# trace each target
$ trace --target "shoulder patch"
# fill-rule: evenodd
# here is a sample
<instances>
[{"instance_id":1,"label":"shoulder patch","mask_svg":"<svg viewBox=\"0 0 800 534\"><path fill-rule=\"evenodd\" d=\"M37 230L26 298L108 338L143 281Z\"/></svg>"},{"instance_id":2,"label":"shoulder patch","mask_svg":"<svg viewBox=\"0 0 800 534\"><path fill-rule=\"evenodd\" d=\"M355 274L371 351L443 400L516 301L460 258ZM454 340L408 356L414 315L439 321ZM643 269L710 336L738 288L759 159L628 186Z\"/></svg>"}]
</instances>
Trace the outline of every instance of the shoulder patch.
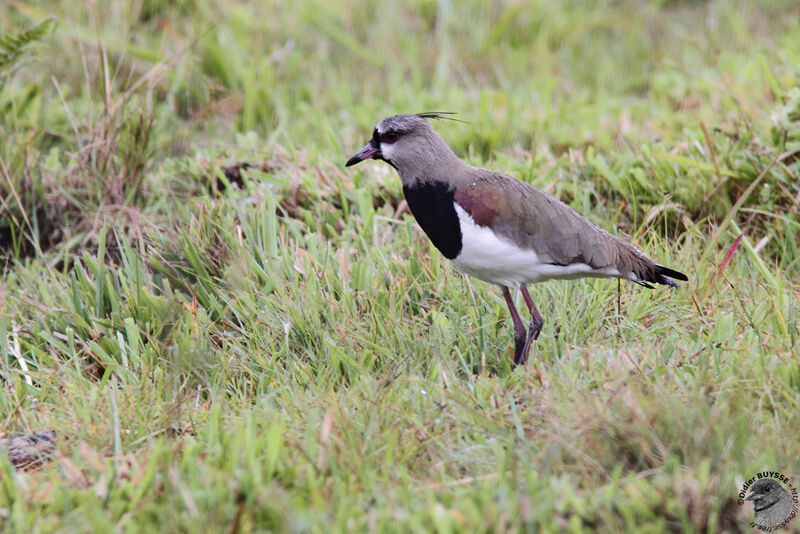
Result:
<instances>
[{"instance_id":1,"label":"shoulder patch","mask_svg":"<svg viewBox=\"0 0 800 534\"><path fill-rule=\"evenodd\" d=\"M461 188L455 192L454 199L472 218L478 226L492 227L498 214L498 206L501 199L497 191L492 188L485 185L475 185Z\"/></svg>"}]
</instances>

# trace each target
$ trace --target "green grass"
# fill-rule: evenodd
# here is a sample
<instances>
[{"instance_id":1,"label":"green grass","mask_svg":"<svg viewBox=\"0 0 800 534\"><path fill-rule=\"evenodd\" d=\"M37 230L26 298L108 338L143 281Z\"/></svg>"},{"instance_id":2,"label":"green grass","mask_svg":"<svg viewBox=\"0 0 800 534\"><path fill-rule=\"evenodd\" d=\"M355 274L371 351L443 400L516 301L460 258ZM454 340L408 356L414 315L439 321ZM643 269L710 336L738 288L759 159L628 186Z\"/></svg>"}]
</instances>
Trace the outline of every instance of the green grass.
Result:
<instances>
[{"instance_id":1,"label":"green grass","mask_svg":"<svg viewBox=\"0 0 800 534\"><path fill-rule=\"evenodd\" d=\"M800 222L800 12L794 2L533 2L487 6L480 2L211 2L146 0L108 7L75 1L12 1L0 6L0 32L18 35L51 15L60 19L54 32L29 45L0 69L0 376L0 436L54 429L60 434L57 457L37 470L17 472L0 457L0 530L12 532L285 532L748 531L753 511L736 503L740 485L760 470L800 475ZM655 259L690 275L682 289L653 291L605 280L548 283L531 288L546 323L526 368L511 369L511 325L499 290L458 274L428 242L402 204L401 184L391 168L379 162L343 168L380 118L393 112L454 110L465 123L436 122L435 127L464 159L516 175L556 195L607 230L630 238ZM229 166L250 163L238 178Z\"/></svg>"}]
</instances>

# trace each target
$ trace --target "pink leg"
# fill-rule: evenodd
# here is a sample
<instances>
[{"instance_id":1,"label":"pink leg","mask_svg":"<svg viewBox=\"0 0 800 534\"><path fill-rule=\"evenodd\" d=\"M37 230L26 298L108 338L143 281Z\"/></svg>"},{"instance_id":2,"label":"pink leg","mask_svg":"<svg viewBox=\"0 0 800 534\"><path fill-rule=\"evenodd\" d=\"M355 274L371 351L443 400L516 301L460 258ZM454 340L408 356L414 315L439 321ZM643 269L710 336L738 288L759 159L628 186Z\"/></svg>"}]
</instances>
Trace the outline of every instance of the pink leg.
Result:
<instances>
[{"instance_id":1,"label":"pink leg","mask_svg":"<svg viewBox=\"0 0 800 534\"><path fill-rule=\"evenodd\" d=\"M524 299L530 311L531 317L530 329L528 335L523 351L522 363L525 363L533 341L537 339L541 331L543 324L543 318L536 307L527 289L525 284L521 284L521 291Z\"/></svg>"},{"instance_id":2,"label":"pink leg","mask_svg":"<svg viewBox=\"0 0 800 534\"><path fill-rule=\"evenodd\" d=\"M515 365L523 364L525 359L523 353L526 342L526 330L518 311L515 306L507 286L502 287L504 297L511 314L514 330L515 347L514 356L514 361Z\"/></svg>"}]
</instances>

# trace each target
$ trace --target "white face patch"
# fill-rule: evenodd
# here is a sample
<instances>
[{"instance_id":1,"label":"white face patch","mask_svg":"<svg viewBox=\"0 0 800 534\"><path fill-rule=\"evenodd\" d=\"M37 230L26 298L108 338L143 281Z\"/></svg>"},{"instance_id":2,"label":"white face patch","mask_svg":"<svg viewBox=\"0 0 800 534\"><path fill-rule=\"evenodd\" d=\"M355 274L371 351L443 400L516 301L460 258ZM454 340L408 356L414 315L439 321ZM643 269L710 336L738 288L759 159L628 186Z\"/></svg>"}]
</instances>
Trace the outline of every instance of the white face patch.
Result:
<instances>
[{"instance_id":1,"label":"white face patch","mask_svg":"<svg viewBox=\"0 0 800 534\"><path fill-rule=\"evenodd\" d=\"M380 147L381 153L386 160L390 161L394 161L394 157L396 149L396 143L388 144L390 143L380 143Z\"/></svg>"},{"instance_id":2,"label":"white face patch","mask_svg":"<svg viewBox=\"0 0 800 534\"><path fill-rule=\"evenodd\" d=\"M595 269L583 262L565 266L542 263L535 251L522 248L509 240L494 233L490 228L478 226L465 210L455 202L455 207L459 220L462 237L462 248L458 256L451 261L456 268L467 274L488 282L510 287L517 287L522 284L536 283L552 279L571 279L585 277L619 277L619 271L615 268Z\"/></svg>"}]
</instances>

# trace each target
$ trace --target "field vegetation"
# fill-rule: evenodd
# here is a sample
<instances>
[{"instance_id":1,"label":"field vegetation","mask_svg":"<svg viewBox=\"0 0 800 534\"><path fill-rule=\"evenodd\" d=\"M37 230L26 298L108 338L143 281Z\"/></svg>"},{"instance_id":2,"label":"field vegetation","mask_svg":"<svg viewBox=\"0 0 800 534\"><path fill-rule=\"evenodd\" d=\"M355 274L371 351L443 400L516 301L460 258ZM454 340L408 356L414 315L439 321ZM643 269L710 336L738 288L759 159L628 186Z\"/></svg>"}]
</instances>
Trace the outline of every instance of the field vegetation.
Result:
<instances>
[{"instance_id":1,"label":"field vegetation","mask_svg":"<svg viewBox=\"0 0 800 534\"><path fill-rule=\"evenodd\" d=\"M0 437L55 430L59 438L51 461L22 470L0 455L0 531L9 532L413 532L622 531L749 532L753 507L737 503L740 484L761 470L800 476L800 12L794 1L439 2L152 0L112 2L6 0L0 14ZM377 120L392 113L455 111L461 121L433 125L462 158L530 181L691 279L679 289L650 290L606 280L549 283L531 288L546 323L526 368L513 369L511 328L500 291L457 273L431 246L407 210L395 171L379 161L345 169L343 162L367 141Z\"/></svg>"}]
</instances>

